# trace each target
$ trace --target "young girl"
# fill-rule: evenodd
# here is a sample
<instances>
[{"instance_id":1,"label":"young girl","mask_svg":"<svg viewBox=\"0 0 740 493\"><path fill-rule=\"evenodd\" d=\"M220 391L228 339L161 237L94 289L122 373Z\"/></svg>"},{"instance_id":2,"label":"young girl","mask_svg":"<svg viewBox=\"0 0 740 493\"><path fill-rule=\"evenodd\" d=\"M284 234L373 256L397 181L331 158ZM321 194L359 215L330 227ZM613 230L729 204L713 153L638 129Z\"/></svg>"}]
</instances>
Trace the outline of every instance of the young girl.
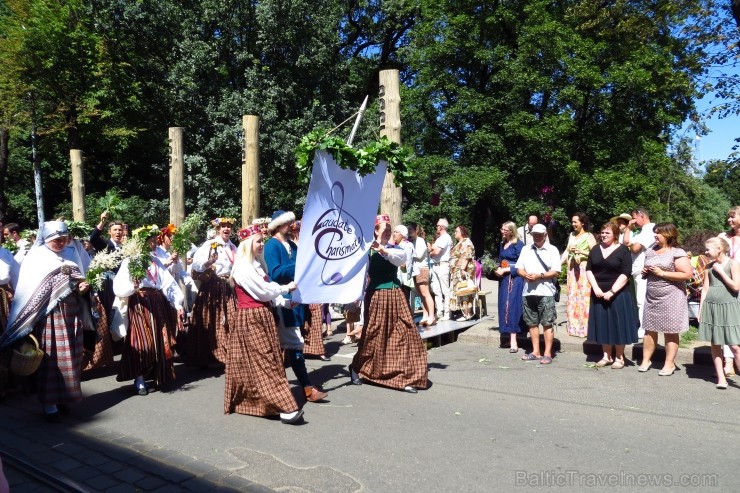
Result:
<instances>
[{"instance_id":1,"label":"young girl","mask_svg":"<svg viewBox=\"0 0 740 493\"><path fill-rule=\"evenodd\" d=\"M729 243L721 238L711 238L705 243L707 256L711 262L706 271L700 304L700 315L699 338L711 342L711 353L718 378L717 389L724 389L728 386L726 376L723 370L722 345L727 343L735 356L736 360L740 361L740 300L737 295L740 288L740 263L728 257Z\"/></svg>"}]
</instances>

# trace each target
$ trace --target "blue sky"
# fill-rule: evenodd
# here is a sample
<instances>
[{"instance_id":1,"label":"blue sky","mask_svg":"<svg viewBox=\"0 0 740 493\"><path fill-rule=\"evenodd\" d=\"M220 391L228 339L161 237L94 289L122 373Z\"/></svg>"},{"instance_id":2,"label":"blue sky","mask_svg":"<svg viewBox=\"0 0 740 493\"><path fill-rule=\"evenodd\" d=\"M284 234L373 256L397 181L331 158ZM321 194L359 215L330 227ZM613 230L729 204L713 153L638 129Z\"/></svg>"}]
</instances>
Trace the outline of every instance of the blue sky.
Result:
<instances>
[{"instance_id":1,"label":"blue sky","mask_svg":"<svg viewBox=\"0 0 740 493\"><path fill-rule=\"evenodd\" d=\"M714 117L705 121L711 131L709 134L694 140L695 152L695 158L700 161L707 161L715 159L727 159L732 152L732 147L740 144L734 140L740 137L740 116L736 115L732 115L722 119ZM719 101L715 97L708 95L703 99L696 102L698 109L703 113L709 109L712 105L716 105Z\"/></svg>"}]
</instances>

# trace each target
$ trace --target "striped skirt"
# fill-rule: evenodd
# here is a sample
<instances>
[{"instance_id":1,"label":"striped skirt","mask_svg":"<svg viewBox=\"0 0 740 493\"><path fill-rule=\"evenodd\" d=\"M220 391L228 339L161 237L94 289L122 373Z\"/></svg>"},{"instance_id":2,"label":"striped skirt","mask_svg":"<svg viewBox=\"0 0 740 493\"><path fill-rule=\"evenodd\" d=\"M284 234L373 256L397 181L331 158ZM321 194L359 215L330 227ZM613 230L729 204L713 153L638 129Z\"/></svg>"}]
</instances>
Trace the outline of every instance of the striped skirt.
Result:
<instances>
[{"instance_id":1,"label":"striped skirt","mask_svg":"<svg viewBox=\"0 0 740 493\"><path fill-rule=\"evenodd\" d=\"M407 385L421 389L426 389L428 384L427 379L428 373L426 348L413 321L406 299L400 289L383 289L366 293L366 317L358 350L353 359L352 368L365 380L402 391Z\"/></svg>"},{"instance_id":2,"label":"striped skirt","mask_svg":"<svg viewBox=\"0 0 740 493\"><path fill-rule=\"evenodd\" d=\"M0 285L0 334L4 333L6 328L7 324L8 315L10 310L10 304L12 297L11 291L9 285L5 284L6 285Z\"/></svg>"},{"instance_id":3,"label":"striped skirt","mask_svg":"<svg viewBox=\"0 0 740 493\"><path fill-rule=\"evenodd\" d=\"M96 326L97 337L95 345L94 351L85 351L83 355L83 372L86 371L104 367L113 363L114 359L113 356L112 341L105 309L97 294L93 294L92 299L94 304L94 308L98 315Z\"/></svg>"},{"instance_id":4,"label":"striped skirt","mask_svg":"<svg viewBox=\"0 0 740 493\"><path fill-rule=\"evenodd\" d=\"M216 361L227 363L226 348L228 339L230 314L236 309L234 290L224 278L213 276L201 285L192 309L192 323L188 331L186 347L184 354L186 363L191 366L205 366Z\"/></svg>"},{"instance_id":5,"label":"striped skirt","mask_svg":"<svg viewBox=\"0 0 740 493\"><path fill-rule=\"evenodd\" d=\"M306 312L307 316L304 328L305 332L304 339L304 355L313 356L321 356L325 354L322 331L323 319L322 304L311 304Z\"/></svg>"},{"instance_id":6,"label":"striped skirt","mask_svg":"<svg viewBox=\"0 0 740 493\"><path fill-rule=\"evenodd\" d=\"M283 364L283 356L278 339L276 322L272 311L266 307L237 309L232 314L227 352L227 360L225 374L224 414L236 413L259 416L267 416L276 415L282 412L292 412L297 410L298 406L291 392Z\"/></svg>"},{"instance_id":7,"label":"striped skirt","mask_svg":"<svg viewBox=\"0 0 740 493\"><path fill-rule=\"evenodd\" d=\"M124 339L122 355L117 380L122 381L132 380L141 375L154 380L157 386L161 386L175 379L172 347L175 342L175 336L177 328L177 317L176 313L160 290L152 289L140 289L130 296L128 309L129 323L128 333Z\"/></svg>"},{"instance_id":8,"label":"striped skirt","mask_svg":"<svg viewBox=\"0 0 740 493\"><path fill-rule=\"evenodd\" d=\"M40 348L45 354L37 374L37 388L39 401L45 405L74 403L82 400L81 379L83 348L83 329L81 317L81 310L83 306L76 295L72 294L60 302L56 307L46 318L42 318L36 325L33 332L39 343Z\"/></svg>"}]
</instances>

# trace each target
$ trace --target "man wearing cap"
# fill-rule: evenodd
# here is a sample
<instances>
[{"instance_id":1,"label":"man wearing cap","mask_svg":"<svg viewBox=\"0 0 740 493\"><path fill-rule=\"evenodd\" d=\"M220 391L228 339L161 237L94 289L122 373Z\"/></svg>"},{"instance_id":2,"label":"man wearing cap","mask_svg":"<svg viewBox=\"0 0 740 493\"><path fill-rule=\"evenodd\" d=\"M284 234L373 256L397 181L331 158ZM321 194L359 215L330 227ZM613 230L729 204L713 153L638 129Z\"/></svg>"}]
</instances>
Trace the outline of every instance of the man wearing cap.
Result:
<instances>
[{"instance_id":1,"label":"man wearing cap","mask_svg":"<svg viewBox=\"0 0 740 493\"><path fill-rule=\"evenodd\" d=\"M632 253L633 262L632 267L632 274L635 285L635 294L640 323L642 325L643 312L646 293L647 279L642 277L642 270L644 266L645 258L645 252L655 244L654 228L655 224L651 222L648 211L641 207L632 210L631 219L628 226L639 228L639 231L632 235L630 244L628 246ZM640 328L638 331L638 337L644 337L644 329Z\"/></svg>"},{"instance_id":2,"label":"man wearing cap","mask_svg":"<svg viewBox=\"0 0 740 493\"><path fill-rule=\"evenodd\" d=\"M446 321L450 320L449 306L450 300L450 275L449 262L452 243L451 237L447 232L449 225L448 221L444 218L440 218L436 225L436 234L437 238L432 245L431 241L428 245L429 252L432 263L431 284L434 295L437 318L442 321Z\"/></svg>"},{"instance_id":3,"label":"man wearing cap","mask_svg":"<svg viewBox=\"0 0 740 493\"><path fill-rule=\"evenodd\" d=\"M561 259L557 247L545 242L547 230L543 224L535 224L531 231L533 243L524 247L516 264L517 274L526 281L523 291L523 319L529 328L532 345L532 352L524 355L522 359L526 361L538 361L542 364L550 364L552 360L552 348L554 339L553 326L556 319L555 284L561 272ZM543 326L545 345L544 354L540 352L539 335L539 325Z\"/></svg>"},{"instance_id":4,"label":"man wearing cap","mask_svg":"<svg viewBox=\"0 0 740 493\"><path fill-rule=\"evenodd\" d=\"M292 368L299 381L304 388L305 395L308 401L315 402L324 400L328 394L322 391L312 384L305 365L305 357L303 353L305 341L301 333L301 329L305 321L305 305L298 304L293 307L282 307L277 309L278 317L278 333L281 346L287 353ZM297 255L297 245L289 239L290 228L295 219L295 213L278 210L273 215L268 227L273 237L264 245L264 259L268 269L268 276L271 281L283 285L295 282L295 267ZM283 295L285 299L290 299L290 293Z\"/></svg>"}]
</instances>

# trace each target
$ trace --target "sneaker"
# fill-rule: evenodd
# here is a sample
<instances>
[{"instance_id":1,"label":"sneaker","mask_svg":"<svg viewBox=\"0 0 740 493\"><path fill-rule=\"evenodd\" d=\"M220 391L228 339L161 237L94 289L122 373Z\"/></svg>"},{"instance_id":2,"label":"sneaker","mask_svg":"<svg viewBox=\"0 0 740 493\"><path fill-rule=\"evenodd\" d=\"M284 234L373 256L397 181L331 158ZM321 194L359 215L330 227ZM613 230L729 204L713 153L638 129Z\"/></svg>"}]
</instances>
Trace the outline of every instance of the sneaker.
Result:
<instances>
[{"instance_id":1,"label":"sneaker","mask_svg":"<svg viewBox=\"0 0 740 493\"><path fill-rule=\"evenodd\" d=\"M448 321L450 320L450 316L449 313L445 313L443 316L439 317L439 320L442 321Z\"/></svg>"},{"instance_id":2,"label":"sneaker","mask_svg":"<svg viewBox=\"0 0 740 493\"><path fill-rule=\"evenodd\" d=\"M291 413L280 413L280 419L282 423L287 424L297 424L303 415L304 411L300 408L299 410Z\"/></svg>"}]
</instances>

